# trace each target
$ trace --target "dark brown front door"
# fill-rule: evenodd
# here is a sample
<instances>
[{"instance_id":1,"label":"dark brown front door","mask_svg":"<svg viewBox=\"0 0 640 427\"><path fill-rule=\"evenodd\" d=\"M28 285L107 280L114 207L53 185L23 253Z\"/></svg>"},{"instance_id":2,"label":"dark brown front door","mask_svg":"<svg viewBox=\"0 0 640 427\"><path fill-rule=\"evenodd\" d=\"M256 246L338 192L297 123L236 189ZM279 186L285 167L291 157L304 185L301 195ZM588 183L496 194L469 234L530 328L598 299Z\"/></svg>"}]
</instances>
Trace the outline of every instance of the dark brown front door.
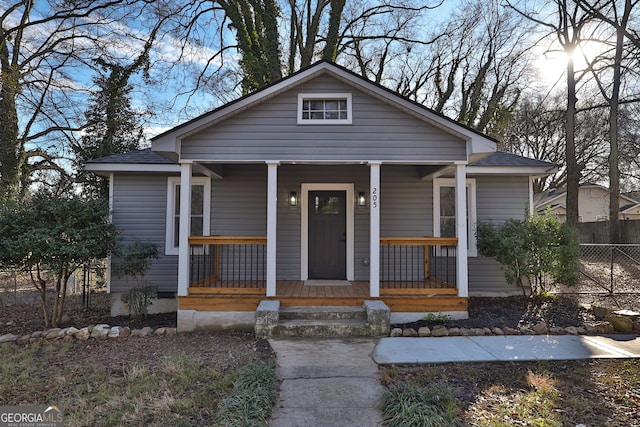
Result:
<instances>
[{"instance_id":1,"label":"dark brown front door","mask_svg":"<svg viewBox=\"0 0 640 427\"><path fill-rule=\"evenodd\" d=\"M308 199L308 210L309 214L308 223L308 256L309 262L308 269L309 279L346 279L346 191L310 191Z\"/></svg>"}]
</instances>

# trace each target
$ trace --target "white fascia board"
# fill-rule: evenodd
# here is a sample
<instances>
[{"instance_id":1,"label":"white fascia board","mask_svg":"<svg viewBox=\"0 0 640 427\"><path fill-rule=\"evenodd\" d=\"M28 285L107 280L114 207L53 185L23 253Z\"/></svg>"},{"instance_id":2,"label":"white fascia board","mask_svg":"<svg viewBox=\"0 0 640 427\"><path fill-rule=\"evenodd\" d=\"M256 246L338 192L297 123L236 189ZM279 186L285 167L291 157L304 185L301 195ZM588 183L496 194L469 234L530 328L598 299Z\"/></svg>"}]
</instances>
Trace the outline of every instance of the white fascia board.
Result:
<instances>
[{"instance_id":1,"label":"white fascia board","mask_svg":"<svg viewBox=\"0 0 640 427\"><path fill-rule=\"evenodd\" d=\"M467 174L481 175L494 174L524 175L538 177L550 175L558 171L556 166L552 168L531 166L528 167L524 166L467 166Z\"/></svg>"},{"instance_id":2,"label":"white fascia board","mask_svg":"<svg viewBox=\"0 0 640 427\"><path fill-rule=\"evenodd\" d=\"M89 171L94 172L159 172L180 173L180 166L176 164L151 164L129 163L88 163L85 168Z\"/></svg>"}]
</instances>

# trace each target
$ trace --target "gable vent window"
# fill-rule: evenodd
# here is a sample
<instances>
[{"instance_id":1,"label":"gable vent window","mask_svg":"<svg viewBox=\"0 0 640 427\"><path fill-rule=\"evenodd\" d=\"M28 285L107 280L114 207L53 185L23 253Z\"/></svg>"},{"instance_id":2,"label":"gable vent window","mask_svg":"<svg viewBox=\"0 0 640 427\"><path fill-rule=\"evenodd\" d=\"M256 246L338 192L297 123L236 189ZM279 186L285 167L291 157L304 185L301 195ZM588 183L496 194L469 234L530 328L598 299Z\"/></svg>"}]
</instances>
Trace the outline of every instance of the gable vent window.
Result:
<instances>
[{"instance_id":1,"label":"gable vent window","mask_svg":"<svg viewBox=\"0 0 640 427\"><path fill-rule=\"evenodd\" d=\"M352 124L351 94L343 93L333 94L298 94L298 124Z\"/></svg>"}]
</instances>

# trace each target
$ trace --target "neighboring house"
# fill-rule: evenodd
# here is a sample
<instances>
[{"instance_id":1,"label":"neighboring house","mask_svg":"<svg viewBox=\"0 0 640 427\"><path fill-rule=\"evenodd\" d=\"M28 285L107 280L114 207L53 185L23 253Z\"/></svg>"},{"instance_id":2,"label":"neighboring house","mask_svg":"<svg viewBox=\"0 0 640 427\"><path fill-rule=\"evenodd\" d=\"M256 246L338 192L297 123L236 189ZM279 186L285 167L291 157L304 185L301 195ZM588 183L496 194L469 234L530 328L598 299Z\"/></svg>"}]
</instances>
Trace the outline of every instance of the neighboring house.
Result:
<instances>
[{"instance_id":1,"label":"neighboring house","mask_svg":"<svg viewBox=\"0 0 640 427\"><path fill-rule=\"evenodd\" d=\"M600 185L587 183L579 185L578 202L578 208L579 222L588 222L609 221L609 189ZM554 214L562 221L566 221L566 188L552 189L545 192L537 194L534 199L535 208L538 213L549 213ZM626 195L619 195L619 202L620 209L619 218L622 220L627 220L640 219L640 202Z\"/></svg>"},{"instance_id":2,"label":"neighboring house","mask_svg":"<svg viewBox=\"0 0 640 427\"><path fill-rule=\"evenodd\" d=\"M179 330L252 324L257 303L265 299L279 299L282 306L319 305L332 306L361 304L366 299L382 299L391 309L392 322L417 320L427 312L443 312L466 317L468 295L504 295L520 291L506 282L500 267L494 260L477 256L474 232L476 221L524 217L527 206L533 206L532 179L554 172L556 165L497 151L495 141L334 64L321 61L255 93L246 96L174 128L154 138L150 149L98 159L87 164L87 169L110 177L110 199L113 218L125 241L153 241L162 247L162 254L145 277L158 288L160 297L177 297ZM114 315L123 308L117 297L130 289L126 281L110 278L109 291L114 294Z\"/></svg>"}]
</instances>

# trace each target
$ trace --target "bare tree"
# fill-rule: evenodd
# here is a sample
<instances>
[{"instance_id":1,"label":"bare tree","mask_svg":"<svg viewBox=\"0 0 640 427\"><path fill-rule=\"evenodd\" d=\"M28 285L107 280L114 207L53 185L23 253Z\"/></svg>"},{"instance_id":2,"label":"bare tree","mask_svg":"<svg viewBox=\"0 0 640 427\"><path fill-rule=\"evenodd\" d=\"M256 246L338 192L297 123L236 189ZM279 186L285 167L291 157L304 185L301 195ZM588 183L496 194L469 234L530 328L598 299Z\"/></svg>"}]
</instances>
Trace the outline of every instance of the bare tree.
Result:
<instances>
[{"instance_id":1,"label":"bare tree","mask_svg":"<svg viewBox=\"0 0 640 427\"><path fill-rule=\"evenodd\" d=\"M499 149L561 165L559 171L554 175L538 179L534 182L534 192L540 192L552 188L564 187L567 183L566 153L565 149L566 141L566 114L562 95L549 96L529 94L519 104L513 118L509 123L499 145ZM607 136L604 130L607 121L605 111L601 108L590 108L577 112L576 117L576 159L586 182L596 182L601 181L607 155Z\"/></svg>"},{"instance_id":2,"label":"bare tree","mask_svg":"<svg viewBox=\"0 0 640 427\"><path fill-rule=\"evenodd\" d=\"M606 52L592 59L586 58L591 62L590 70L599 90L609 107L609 163L609 190L610 194L609 207L609 236L611 244L620 242L620 235L619 216L620 206L619 201L620 191L619 152L619 124L621 89L624 71L629 68L628 65L638 65L637 55L640 50L640 46L628 46L626 34L627 34L633 9L640 1L625 0L621 11L617 3L599 0L593 1L584 0L579 3L582 8L595 19L602 20L611 26L615 33L612 38L616 39L613 43L613 57Z\"/></svg>"},{"instance_id":3,"label":"bare tree","mask_svg":"<svg viewBox=\"0 0 640 427\"><path fill-rule=\"evenodd\" d=\"M508 0L507 5L542 28L547 30L550 36L554 36L561 49L567 57L566 83L567 87L566 122L566 138L565 157L567 173L567 187L566 210L567 223L572 226L577 226L578 220L578 192L581 174L576 155L576 142L575 129L577 94L577 81L574 63L574 53L585 39L586 26L592 22L591 16L584 12L576 0L550 0L548 11L546 8L539 12L524 9ZM540 16L543 12L547 16Z\"/></svg>"},{"instance_id":4,"label":"bare tree","mask_svg":"<svg viewBox=\"0 0 640 427\"><path fill-rule=\"evenodd\" d=\"M81 130L82 104L87 91L81 77L89 71L88 59L96 57L96 51L104 46L105 39L112 43L120 38L115 34L116 23L121 24L127 16L139 17L140 8L148 7L147 3L134 0L108 0L98 1L80 0L72 2L35 2L27 0L11 2L1 1L0 26L0 130L0 197L16 198L26 191L36 172L53 170L60 174L69 172L59 163L77 131ZM102 50L102 55L108 55L108 50Z\"/></svg>"},{"instance_id":5,"label":"bare tree","mask_svg":"<svg viewBox=\"0 0 640 427\"><path fill-rule=\"evenodd\" d=\"M518 101L520 92L529 83L530 57L531 42L527 40L529 33L527 21L512 11L501 6L499 1L483 1L476 0L463 2L449 19L432 32L434 43L423 50L412 46L393 85L397 91L467 125L495 136L501 135Z\"/></svg>"}]
</instances>

